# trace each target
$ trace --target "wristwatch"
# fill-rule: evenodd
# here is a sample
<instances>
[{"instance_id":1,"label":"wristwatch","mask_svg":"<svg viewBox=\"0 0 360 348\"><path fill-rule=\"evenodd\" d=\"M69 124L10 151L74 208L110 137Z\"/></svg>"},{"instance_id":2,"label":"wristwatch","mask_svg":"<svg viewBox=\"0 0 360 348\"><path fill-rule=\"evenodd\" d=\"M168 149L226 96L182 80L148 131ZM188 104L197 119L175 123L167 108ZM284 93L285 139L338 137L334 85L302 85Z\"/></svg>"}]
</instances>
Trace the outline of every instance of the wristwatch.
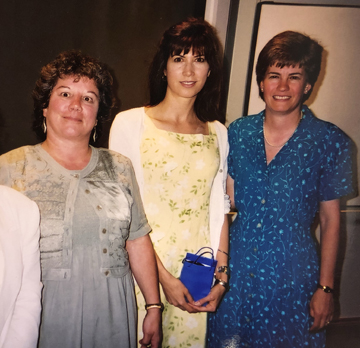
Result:
<instances>
[{"instance_id":1,"label":"wristwatch","mask_svg":"<svg viewBox=\"0 0 360 348\"><path fill-rule=\"evenodd\" d=\"M317 288L321 289L326 293L334 293L334 289L333 289L328 286L324 286L319 284L318 283Z\"/></svg>"},{"instance_id":2,"label":"wristwatch","mask_svg":"<svg viewBox=\"0 0 360 348\"><path fill-rule=\"evenodd\" d=\"M225 288L226 291L229 291L230 288L228 283L220 279L216 279L214 283L214 285L220 284L221 285Z\"/></svg>"}]
</instances>

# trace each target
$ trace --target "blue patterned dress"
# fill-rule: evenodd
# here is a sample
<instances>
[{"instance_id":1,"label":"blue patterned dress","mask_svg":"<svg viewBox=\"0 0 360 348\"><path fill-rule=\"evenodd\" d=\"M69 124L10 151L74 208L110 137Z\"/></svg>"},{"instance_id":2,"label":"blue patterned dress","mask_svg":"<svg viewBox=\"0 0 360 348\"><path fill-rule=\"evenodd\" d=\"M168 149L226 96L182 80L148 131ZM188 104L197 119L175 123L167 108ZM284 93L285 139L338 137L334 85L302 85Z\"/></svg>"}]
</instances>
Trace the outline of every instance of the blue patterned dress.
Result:
<instances>
[{"instance_id":1,"label":"blue patterned dress","mask_svg":"<svg viewBox=\"0 0 360 348\"><path fill-rule=\"evenodd\" d=\"M336 126L316 118L307 107L303 106L303 118L294 134L267 166L266 159L263 132L264 111L259 114L241 118L232 123L229 128L230 153L229 158L229 173L235 182L235 204L239 213L230 229L230 267L231 271L230 288L216 313L209 315L207 346L216 348L225 347L271 347L282 348L325 347L325 332L309 333L312 322L309 312L309 304L319 279L319 263L316 242L309 231L320 202L335 199L352 192L351 145L349 138Z\"/></svg>"}]
</instances>

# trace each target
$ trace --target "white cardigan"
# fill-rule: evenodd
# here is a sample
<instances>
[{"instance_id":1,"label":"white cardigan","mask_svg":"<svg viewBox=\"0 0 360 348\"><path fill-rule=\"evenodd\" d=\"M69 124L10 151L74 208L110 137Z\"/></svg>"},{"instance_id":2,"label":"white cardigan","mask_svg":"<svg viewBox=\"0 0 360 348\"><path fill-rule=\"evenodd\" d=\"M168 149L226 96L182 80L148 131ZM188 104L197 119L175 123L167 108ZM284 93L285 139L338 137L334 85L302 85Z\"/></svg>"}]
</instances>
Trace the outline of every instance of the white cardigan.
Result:
<instances>
[{"instance_id":1,"label":"white cardigan","mask_svg":"<svg viewBox=\"0 0 360 348\"><path fill-rule=\"evenodd\" d=\"M0 186L0 348L34 348L37 344L41 307L41 293L42 285L40 281L39 224L39 211L36 203L20 193L8 187Z\"/></svg>"},{"instance_id":2,"label":"white cardigan","mask_svg":"<svg viewBox=\"0 0 360 348\"><path fill-rule=\"evenodd\" d=\"M114 120L110 131L109 144L109 148L122 154L130 158L133 164L141 195L143 198L144 184L144 179L142 166L141 162L140 147L141 140L144 129L144 123L145 111L144 107L132 109L119 113ZM221 229L224 221L224 214L228 213L230 209L230 203L229 198L226 194L227 160L228 151L227 128L218 121L214 121L215 128L218 142L220 157L220 162L219 169L214 179L211 192L210 201L210 237L211 245L215 253L217 252L219 245Z\"/></svg>"}]
</instances>

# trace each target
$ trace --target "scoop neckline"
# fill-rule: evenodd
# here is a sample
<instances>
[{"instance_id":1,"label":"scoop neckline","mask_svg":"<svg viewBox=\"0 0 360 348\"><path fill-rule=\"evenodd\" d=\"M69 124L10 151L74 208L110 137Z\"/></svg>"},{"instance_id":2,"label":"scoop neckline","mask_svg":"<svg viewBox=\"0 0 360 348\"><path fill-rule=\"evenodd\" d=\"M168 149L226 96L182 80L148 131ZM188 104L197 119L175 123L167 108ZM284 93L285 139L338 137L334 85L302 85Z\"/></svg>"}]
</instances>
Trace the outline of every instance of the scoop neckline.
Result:
<instances>
[{"instance_id":1,"label":"scoop neckline","mask_svg":"<svg viewBox=\"0 0 360 348\"><path fill-rule=\"evenodd\" d=\"M145 107L143 107L143 111L145 118L149 119L148 120L154 128L161 132L164 132L182 136L205 136L205 137L209 136L213 136L215 134L213 131L212 127L210 127L211 122L207 121L206 123L208 127L209 133L210 134L194 133L182 133L170 131L158 128L155 124L150 116L146 114L145 109Z\"/></svg>"},{"instance_id":2,"label":"scoop neckline","mask_svg":"<svg viewBox=\"0 0 360 348\"><path fill-rule=\"evenodd\" d=\"M96 164L98 159L98 149L90 145L89 145L91 149L92 150L90 159L88 163L83 169L77 170L70 170L66 168L56 161L41 145L41 143L40 143L38 144L37 145L37 149L40 154L52 167L57 168L57 172L62 172L65 176L65 174L73 176L75 175L79 175L79 177L83 177L90 173L95 167Z\"/></svg>"}]
</instances>

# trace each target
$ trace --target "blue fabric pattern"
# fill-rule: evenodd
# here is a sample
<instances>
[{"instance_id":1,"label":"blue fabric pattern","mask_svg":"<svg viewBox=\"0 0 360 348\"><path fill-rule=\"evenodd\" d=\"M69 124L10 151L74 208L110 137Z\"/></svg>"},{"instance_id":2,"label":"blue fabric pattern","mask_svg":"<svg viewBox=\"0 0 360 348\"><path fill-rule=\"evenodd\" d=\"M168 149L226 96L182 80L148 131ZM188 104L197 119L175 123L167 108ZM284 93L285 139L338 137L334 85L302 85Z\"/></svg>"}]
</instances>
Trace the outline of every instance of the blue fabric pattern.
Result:
<instances>
[{"instance_id":1,"label":"blue fabric pattern","mask_svg":"<svg viewBox=\"0 0 360 348\"><path fill-rule=\"evenodd\" d=\"M352 192L351 153L351 143L348 137L335 125L316 118L307 107L302 106L303 118L294 134L267 166L266 159L263 132L264 111L259 114L241 118L233 122L229 128L230 151L228 160L230 176L235 180L235 203L239 213L230 229L230 290L226 295L216 313L209 315L207 347L269 347L284 348L325 347L325 332L309 333L312 322L309 312L309 304L319 278L319 262L316 242L310 232L310 227L317 211L319 202L335 199Z\"/></svg>"}]
</instances>

